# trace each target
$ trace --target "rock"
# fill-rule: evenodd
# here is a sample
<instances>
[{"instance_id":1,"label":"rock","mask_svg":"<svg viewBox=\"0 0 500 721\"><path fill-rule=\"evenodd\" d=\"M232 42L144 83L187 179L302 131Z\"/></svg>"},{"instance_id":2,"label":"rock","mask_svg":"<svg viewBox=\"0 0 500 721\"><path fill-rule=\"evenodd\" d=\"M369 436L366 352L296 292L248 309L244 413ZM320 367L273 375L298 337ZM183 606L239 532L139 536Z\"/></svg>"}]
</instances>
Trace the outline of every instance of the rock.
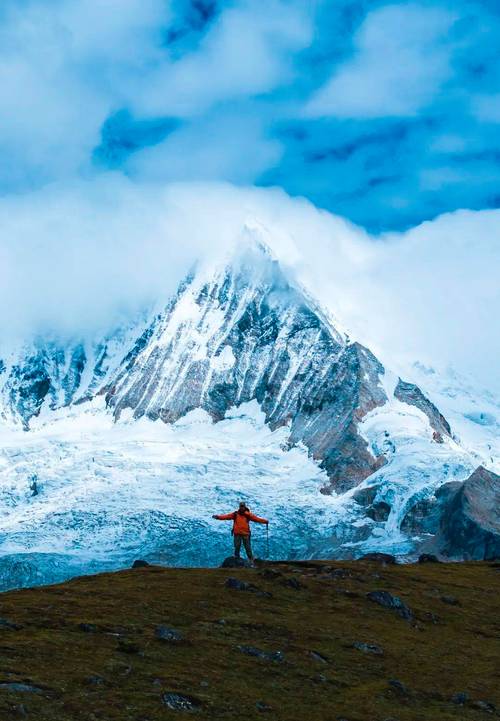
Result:
<instances>
[{"instance_id":1,"label":"rock","mask_svg":"<svg viewBox=\"0 0 500 721\"><path fill-rule=\"evenodd\" d=\"M329 680L328 679L324 674L320 673L319 673L312 677L312 680L316 683L325 683Z\"/></svg>"},{"instance_id":2,"label":"rock","mask_svg":"<svg viewBox=\"0 0 500 721\"><path fill-rule=\"evenodd\" d=\"M183 640L182 634L178 631L172 628L162 625L158 625L155 630L155 637L159 640L163 642L169 643L175 643L179 642Z\"/></svg>"},{"instance_id":3,"label":"rock","mask_svg":"<svg viewBox=\"0 0 500 721\"><path fill-rule=\"evenodd\" d=\"M226 588L242 591L250 591L256 588L249 583L233 577L228 577L224 584Z\"/></svg>"},{"instance_id":4,"label":"rock","mask_svg":"<svg viewBox=\"0 0 500 721\"><path fill-rule=\"evenodd\" d=\"M321 578L326 579L339 580L343 580L347 578L351 578L355 575L351 569L344 568L340 568L332 571Z\"/></svg>"},{"instance_id":5,"label":"rock","mask_svg":"<svg viewBox=\"0 0 500 721\"><path fill-rule=\"evenodd\" d=\"M39 695L45 693L44 690L38 687L31 684L24 683L18 682L2 682L0 685L0 690L4 690L14 692L27 693L31 693Z\"/></svg>"},{"instance_id":6,"label":"rock","mask_svg":"<svg viewBox=\"0 0 500 721\"><path fill-rule=\"evenodd\" d=\"M242 591L246 591L254 593L258 596L268 598L272 598L272 594L269 592L261 590L254 585L236 578L230 577L225 580L225 587L230 589Z\"/></svg>"},{"instance_id":7,"label":"rock","mask_svg":"<svg viewBox=\"0 0 500 721\"><path fill-rule=\"evenodd\" d=\"M256 703L256 707L259 712L268 712L272 711L272 707L264 702L265 701L257 701Z\"/></svg>"},{"instance_id":8,"label":"rock","mask_svg":"<svg viewBox=\"0 0 500 721\"><path fill-rule=\"evenodd\" d=\"M438 563L440 562L437 556L433 554L427 553L422 553L418 558L418 563L422 564L425 563Z\"/></svg>"},{"instance_id":9,"label":"rock","mask_svg":"<svg viewBox=\"0 0 500 721\"><path fill-rule=\"evenodd\" d=\"M357 489L353 494L352 498L359 504L367 507L371 505L374 501L378 492L378 488L379 487L375 486Z\"/></svg>"},{"instance_id":10,"label":"rock","mask_svg":"<svg viewBox=\"0 0 500 721\"><path fill-rule=\"evenodd\" d=\"M450 501L442 516L438 541L443 554L452 558L466 558L474 560L492 560L500 555L500 476L479 466L470 477L462 483L460 488Z\"/></svg>"},{"instance_id":11,"label":"rock","mask_svg":"<svg viewBox=\"0 0 500 721\"><path fill-rule=\"evenodd\" d=\"M476 701L471 701L469 705L473 708L479 710L483 711L490 714L495 714L496 710L495 705L489 702L482 700L474 700Z\"/></svg>"},{"instance_id":12,"label":"rock","mask_svg":"<svg viewBox=\"0 0 500 721\"><path fill-rule=\"evenodd\" d=\"M163 693L161 697L162 703L170 709L178 711L183 711L192 712L198 710L201 706L201 701L189 695L182 694L175 692L169 691Z\"/></svg>"},{"instance_id":13,"label":"rock","mask_svg":"<svg viewBox=\"0 0 500 721\"><path fill-rule=\"evenodd\" d=\"M22 625L15 623L3 618L0 618L0 630L13 630L17 631L22 629L23 627Z\"/></svg>"},{"instance_id":14,"label":"rock","mask_svg":"<svg viewBox=\"0 0 500 721\"><path fill-rule=\"evenodd\" d=\"M367 593L367 598L372 601L382 606L396 611L404 619L409 620L413 618L413 614L410 608L398 597L384 590L378 590Z\"/></svg>"},{"instance_id":15,"label":"rock","mask_svg":"<svg viewBox=\"0 0 500 721\"><path fill-rule=\"evenodd\" d=\"M305 588L305 585L298 580L297 578L291 577L292 578L287 578L283 583L284 586L297 590L301 590L301 589Z\"/></svg>"},{"instance_id":16,"label":"rock","mask_svg":"<svg viewBox=\"0 0 500 721\"><path fill-rule=\"evenodd\" d=\"M465 692L458 692L451 697L451 702L457 705L465 705L469 700L469 695Z\"/></svg>"},{"instance_id":17,"label":"rock","mask_svg":"<svg viewBox=\"0 0 500 721\"><path fill-rule=\"evenodd\" d=\"M90 676L89 676L84 679L84 683L89 686L93 686L102 685L104 684L105 680L102 676L98 675L92 675Z\"/></svg>"},{"instance_id":18,"label":"rock","mask_svg":"<svg viewBox=\"0 0 500 721\"><path fill-rule=\"evenodd\" d=\"M410 696L413 694L410 690L405 684L400 681L396 679L390 679L389 682L390 687L397 692L400 696Z\"/></svg>"},{"instance_id":19,"label":"rock","mask_svg":"<svg viewBox=\"0 0 500 721\"><path fill-rule=\"evenodd\" d=\"M328 660L325 656L320 653L316 651L313 650L309 652L309 655L312 659L321 663L327 664Z\"/></svg>"},{"instance_id":20,"label":"rock","mask_svg":"<svg viewBox=\"0 0 500 721\"><path fill-rule=\"evenodd\" d=\"M270 568L264 568L263 570L259 572L259 575L263 578L269 580L275 580L281 577L282 577L282 573L274 569Z\"/></svg>"},{"instance_id":21,"label":"rock","mask_svg":"<svg viewBox=\"0 0 500 721\"><path fill-rule=\"evenodd\" d=\"M268 652L253 646L245 645L239 645L236 647L241 653L268 661L280 662L284 661L284 654L280 651Z\"/></svg>"},{"instance_id":22,"label":"rock","mask_svg":"<svg viewBox=\"0 0 500 721\"><path fill-rule=\"evenodd\" d=\"M382 648L376 644L371 643L359 642L353 642L352 647L363 652L364 653L378 655L383 655L384 652Z\"/></svg>"},{"instance_id":23,"label":"rock","mask_svg":"<svg viewBox=\"0 0 500 721\"><path fill-rule=\"evenodd\" d=\"M120 640L118 646L118 651L128 654L139 654L143 655L143 651L139 645L133 642L123 641L125 640Z\"/></svg>"},{"instance_id":24,"label":"rock","mask_svg":"<svg viewBox=\"0 0 500 721\"><path fill-rule=\"evenodd\" d=\"M220 567L223 568L250 568L251 566L250 562L246 559L240 558L233 556L225 558Z\"/></svg>"},{"instance_id":25,"label":"rock","mask_svg":"<svg viewBox=\"0 0 500 721\"><path fill-rule=\"evenodd\" d=\"M410 535L430 534L434 535L439 532L442 517L446 510L449 502L454 496L462 484L459 482L454 481L443 484L433 494L426 498L421 499L408 509L401 523L401 530Z\"/></svg>"},{"instance_id":26,"label":"rock","mask_svg":"<svg viewBox=\"0 0 500 721\"><path fill-rule=\"evenodd\" d=\"M366 515L376 522L383 522L387 521L391 511L391 506L384 501L380 501L375 503L370 507L366 510Z\"/></svg>"},{"instance_id":27,"label":"rock","mask_svg":"<svg viewBox=\"0 0 500 721\"><path fill-rule=\"evenodd\" d=\"M135 569L140 568L149 567L150 565L147 561L139 559L133 562L132 568Z\"/></svg>"},{"instance_id":28,"label":"rock","mask_svg":"<svg viewBox=\"0 0 500 721\"><path fill-rule=\"evenodd\" d=\"M455 597L450 595L446 595L441 597L441 601L446 604L455 606L460 605L460 604L459 600Z\"/></svg>"},{"instance_id":29,"label":"rock","mask_svg":"<svg viewBox=\"0 0 500 721\"><path fill-rule=\"evenodd\" d=\"M24 704L21 704L14 706L12 710L13 710L14 714L19 717L25 717L28 715L28 711Z\"/></svg>"},{"instance_id":30,"label":"rock","mask_svg":"<svg viewBox=\"0 0 500 721\"><path fill-rule=\"evenodd\" d=\"M86 633L94 633L98 631L98 627L96 625L87 623L80 623L78 626L79 630Z\"/></svg>"},{"instance_id":31,"label":"rock","mask_svg":"<svg viewBox=\"0 0 500 721\"><path fill-rule=\"evenodd\" d=\"M405 403L416 407L423 411L429 420L430 426L438 435L442 440L442 436L451 436L451 429L449 424L433 403L428 399L416 385L399 379L398 383L395 389L394 394L395 398Z\"/></svg>"},{"instance_id":32,"label":"rock","mask_svg":"<svg viewBox=\"0 0 500 721\"><path fill-rule=\"evenodd\" d=\"M363 555L359 560L366 561L371 561L379 563L383 565L393 565L397 563L397 560L395 556L391 554L382 553L378 552L374 552Z\"/></svg>"}]
</instances>

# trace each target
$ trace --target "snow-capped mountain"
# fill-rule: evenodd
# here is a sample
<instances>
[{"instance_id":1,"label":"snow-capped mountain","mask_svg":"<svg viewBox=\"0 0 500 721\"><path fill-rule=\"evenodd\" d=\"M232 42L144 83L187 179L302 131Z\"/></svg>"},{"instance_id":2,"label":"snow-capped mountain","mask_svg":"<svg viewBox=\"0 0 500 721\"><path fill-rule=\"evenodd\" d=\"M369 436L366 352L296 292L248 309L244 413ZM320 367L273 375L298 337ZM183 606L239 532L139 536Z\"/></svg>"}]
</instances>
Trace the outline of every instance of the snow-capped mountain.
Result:
<instances>
[{"instance_id":1,"label":"snow-capped mountain","mask_svg":"<svg viewBox=\"0 0 500 721\"><path fill-rule=\"evenodd\" d=\"M94 341L38 338L0 353L1 475L0 572L4 585L50 580L98 568L117 567L140 555L170 563L217 563L228 540L222 527L209 519L214 511L230 509L241 495L251 499L271 519L273 555L356 555L379 548L409 555L433 536L410 522L417 506L448 482L462 483L485 457L461 443L444 415L419 386L388 371L367 348L349 339L303 287L290 281L268 248L252 237L224 260L196 267L169 302Z\"/></svg>"}]
</instances>

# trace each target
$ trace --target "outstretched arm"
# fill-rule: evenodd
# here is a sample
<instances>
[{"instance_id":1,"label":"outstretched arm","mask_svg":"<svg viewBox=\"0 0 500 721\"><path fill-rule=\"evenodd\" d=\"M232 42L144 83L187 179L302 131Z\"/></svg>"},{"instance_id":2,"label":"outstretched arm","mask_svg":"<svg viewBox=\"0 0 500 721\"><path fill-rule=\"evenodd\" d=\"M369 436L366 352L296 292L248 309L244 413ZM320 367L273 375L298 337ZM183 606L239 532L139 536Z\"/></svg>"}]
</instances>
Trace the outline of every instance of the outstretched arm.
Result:
<instances>
[{"instance_id":1,"label":"outstretched arm","mask_svg":"<svg viewBox=\"0 0 500 721\"><path fill-rule=\"evenodd\" d=\"M234 518L234 511L233 513L214 515L212 517L213 519L220 520L233 520Z\"/></svg>"},{"instance_id":2,"label":"outstretched arm","mask_svg":"<svg viewBox=\"0 0 500 721\"><path fill-rule=\"evenodd\" d=\"M251 513L248 514L248 519L255 522L268 525L268 520L257 516Z\"/></svg>"}]
</instances>

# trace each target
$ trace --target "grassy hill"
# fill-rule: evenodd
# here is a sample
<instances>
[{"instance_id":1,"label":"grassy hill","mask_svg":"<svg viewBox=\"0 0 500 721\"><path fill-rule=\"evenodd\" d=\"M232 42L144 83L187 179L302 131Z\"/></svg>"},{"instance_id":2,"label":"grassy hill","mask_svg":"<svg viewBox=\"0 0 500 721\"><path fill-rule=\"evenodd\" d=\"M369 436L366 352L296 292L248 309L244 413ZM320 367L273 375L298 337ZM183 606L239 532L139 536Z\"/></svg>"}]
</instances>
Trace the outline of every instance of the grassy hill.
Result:
<instances>
[{"instance_id":1,"label":"grassy hill","mask_svg":"<svg viewBox=\"0 0 500 721\"><path fill-rule=\"evenodd\" d=\"M256 569L170 569L151 567L81 578L56 586L8 592L0 596L0 719L42 719L46 721L155 721L173 719L271 719L291 721L472 721L498 717L500 705L500 567L492 563L434 564L382 566L374 561L265 564Z\"/></svg>"}]
</instances>

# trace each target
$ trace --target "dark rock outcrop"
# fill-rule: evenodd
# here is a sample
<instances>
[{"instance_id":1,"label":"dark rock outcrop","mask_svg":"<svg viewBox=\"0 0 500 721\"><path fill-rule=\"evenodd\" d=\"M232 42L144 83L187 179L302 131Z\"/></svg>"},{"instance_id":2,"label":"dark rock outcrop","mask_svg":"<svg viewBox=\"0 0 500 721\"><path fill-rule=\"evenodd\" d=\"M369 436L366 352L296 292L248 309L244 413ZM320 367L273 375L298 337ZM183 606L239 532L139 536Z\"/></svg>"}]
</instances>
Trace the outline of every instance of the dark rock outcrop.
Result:
<instances>
[{"instance_id":1,"label":"dark rock outcrop","mask_svg":"<svg viewBox=\"0 0 500 721\"><path fill-rule=\"evenodd\" d=\"M244 654L267 661L282 662L284 659L284 655L282 651L273 651L271 652L263 650L253 646L245 645L238 645L237 650Z\"/></svg>"},{"instance_id":2,"label":"dark rock outcrop","mask_svg":"<svg viewBox=\"0 0 500 721\"><path fill-rule=\"evenodd\" d=\"M366 515L376 522L383 522L387 521L391 511L391 506L387 503L383 501L375 503L367 509Z\"/></svg>"},{"instance_id":3,"label":"dark rock outcrop","mask_svg":"<svg viewBox=\"0 0 500 721\"><path fill-rule=\"evenodd\" d=\"M192 696L170 691L163 693L161 698L164 705L171 710L188 712L197 711L202 705L200 700Z\"/></svg>"},{"instance_id":4,"label":"dark rock outcrop","mask_svg":"<svg viewBox=\"0 0 500 721\"><path fill-rule=\"evenodd\" d=\"M395 556L391 554L382 553L378 552L374 552L363 555L360 560L369 561L375 562L384 565L393 565L397 563L397 560Z\"/></svg>"},{"instance_id":5,"label":"dark rock outcrop","mask_svg":"<svg viewBox=\"0 0 500 721\"><path fill-rule=\"evenodd\" d=\"M248 568L252 566L249 561L242 558L238 558L234 556L230 556L225 559L220 566L222 568Z\"/></svg>"},{"instance_id":6,"label":"dark rock outcrop","mask_svg":"<svg viewBox=\"0 0 500 721\"><path fill-rule=\"evenodd\" d=\"M413 613L409 607L398 597L385 590L378 590L367 593L367 598L371 601L376 603L386 608L394 610L404 619L409 620L413 618Z\"/></svg>"},{"instance_id":7,"label":"dark rock outcrop","mask_svg":"<svg viewBox=\"0 0 500 721\"><path fill-rule=\"evenodd\" d=\"M477 560L490 560L500 556L500 476L480 466L474 472L460 487L449 502L443 513L436 544L443 554L451 558L467 558Z\"/></svg>"},{"instance_id":8,"label":"dark rock outcrop","mask_svg":"<svg viewBox=\"0 0 500 721\"><path fill-rule=\"evenodd\" d=\"M423 394L419 387L414 384L399 379L393 395L399 400L407 404L415 406L425 413L429 420L431 426L437 435L433 439L439 442L440 436L451 436L451 430L450 425L434 404Z\"/></svg>"},{"instance_id":9,"label":"dark rock outcrop","mask_svg":"<svg viewBox=\"0 0 500 721\"><path fill-rule=\"evenodd\" d=\"M155 632L155 637L160 641L166 643L177 643L182 641L183 637L181 633L175 629L162 625L156 627Z\"/></svg>"},{"instance_id":10,"label":"dark rock outcrop","mask_svg":"<svg viewBox=\"0 0 500 721\"><path fill-rule=\"evenodd\" d=\"M456 481L452 481L444 484L437 489L433 495L418 501L409 507L401 523L401 530L409 535L432 534L438 534L443 516L448 512L448 508L450 501L461 487L462 483Z\"/></svg>"},{"instance_id":11,"label":"dark rock outcrop","mask_svg":"<svg viewBox=\"0 0 500 721\"><path fill-rule=\"evenodd\" d=\"M436 555L427 553L423 553L425 554L421 554L418 558L418 563L422 564L425 563L440 563L439 559Z\"/></svg>"},{"instance_id":12,"label":"dark rock outcrop","mask_svg":"<svg viewBox=\"0 0 500 721\"><path fill-rule=\"evenodd\" d=\"M133 563L132 568L135 569L140 568L149 567L150 565L147 561L140 559L133 561Z\"/></svg>"}]
</instances>

